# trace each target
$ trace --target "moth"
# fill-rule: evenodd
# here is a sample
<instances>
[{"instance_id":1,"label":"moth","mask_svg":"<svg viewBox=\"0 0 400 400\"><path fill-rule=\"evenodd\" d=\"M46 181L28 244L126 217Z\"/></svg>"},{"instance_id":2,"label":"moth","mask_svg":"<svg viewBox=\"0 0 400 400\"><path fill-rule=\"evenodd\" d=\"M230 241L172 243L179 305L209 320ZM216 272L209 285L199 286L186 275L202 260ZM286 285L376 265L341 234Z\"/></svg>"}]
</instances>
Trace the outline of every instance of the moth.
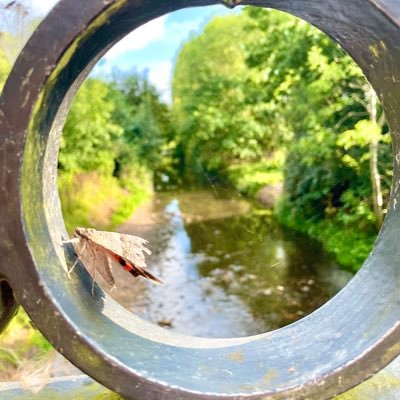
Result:
<instances>
[{"instance_id":1,"label":"moth","mask_svg":"<svg viewBox=\"0 0 400 400\"><path fill-rule=\"evenodd\" d=\"M78 257L68 273L70 274L80 260L92 275L95 280L96 271L101 275L107 284L114 288L116 287L115 280L112 271L112 265L118 265L135 277L143 277L161 285L162 281L146 270L145 253L149 255L152 253L144 246L148 243L145 239L132 235L101 231L90 228L85 228L77 227L74 232L74 239L64 242L72 244ZM94 290L94 283L93 281L92 294Z\"/></svg>"}]
</instances>

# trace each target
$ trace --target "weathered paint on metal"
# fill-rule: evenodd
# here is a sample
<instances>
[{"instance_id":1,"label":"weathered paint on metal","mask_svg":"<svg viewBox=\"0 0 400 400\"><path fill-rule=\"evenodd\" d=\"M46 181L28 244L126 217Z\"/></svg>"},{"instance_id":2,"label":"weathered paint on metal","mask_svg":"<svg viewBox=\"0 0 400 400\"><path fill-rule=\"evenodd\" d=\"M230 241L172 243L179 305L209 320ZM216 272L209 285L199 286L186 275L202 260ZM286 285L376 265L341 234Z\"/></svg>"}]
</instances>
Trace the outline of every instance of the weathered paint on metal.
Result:
<instances>
[{"instance_id":1,"label":"weathered paint on metal","mask_svg":"<svg viewBox=\"0 0 400 400\"><path fill-rule=\"evenodd\" d=\"M0 383L0 399L5 400L81 400L124 400L121 396L103 387L86 376L82 375L80 376L72 376L60 378L53 378L40 390L33 393L32 389L24 388L20 383ZM365 382L335 398L335 400L396 400L400 398L400 358L397 359L371 378Z\"/></svg>"},{"instance_id":2,"label":"weathered paint on metal","mask_svg":"<svg viewBox=\"0 0 400 400\"><path fill-rule=\"evenodd\" d=\"M234 339L203 339L177 335L141 320L110 299L96 286L96 297L91 296L91 280L84 268L78 268L71 280L66 277L66 262L71 260L71 250L59 245L67 236L62 219L57 191L57 154L62 125L74 93L95 63L107 49L136 27L167 12L186 7L215 4L215 0L61 0L36 31L19 57L5 86L0 103L0 272L12 287L16 298L24 307L35 323L57 349L88 375L129 399L141 400L248 399L325 399L342 392L371 376L400 354L400 248L398 241L400 218L399 196L400 176L400 29L398 2L394 0L254 0L241 3L282 9L313 23L343 46L361 67L380 97L392 132L395 164L390 208L375 248L359 273L337 296L311 315L285 328L258 336Z\"/></svg>"}]
</instances>

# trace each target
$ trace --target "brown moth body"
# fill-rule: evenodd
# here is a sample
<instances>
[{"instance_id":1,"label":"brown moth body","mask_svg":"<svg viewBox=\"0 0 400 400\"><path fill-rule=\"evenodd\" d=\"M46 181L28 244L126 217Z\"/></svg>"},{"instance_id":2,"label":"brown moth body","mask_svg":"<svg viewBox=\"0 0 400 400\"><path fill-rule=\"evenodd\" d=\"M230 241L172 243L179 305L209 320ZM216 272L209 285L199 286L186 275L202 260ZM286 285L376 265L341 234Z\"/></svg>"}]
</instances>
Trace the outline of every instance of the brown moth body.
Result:
<instances>
[{"instance_id":1,"label":"brown moth body","mask_svg":"<svg viewBox=\"0 0 400 400\"><path fill-rule=\"evenodd\" d=\"M112 265L116 264L131 274L135 277L143 277L157 283L162 283L162 281L146 270L145 254L151 254L150 250L144 246L148 243L145 239L132 235L101 231L90 228L81 228L79 227L75 229L74 238L70 241L73 245L78 257L86 267L91 267L93 272L99 272L102 277L110 286L115 287L115 282L112 270ZM74 268L75 264L70 271Z\"/></svg>"}]
</instances>

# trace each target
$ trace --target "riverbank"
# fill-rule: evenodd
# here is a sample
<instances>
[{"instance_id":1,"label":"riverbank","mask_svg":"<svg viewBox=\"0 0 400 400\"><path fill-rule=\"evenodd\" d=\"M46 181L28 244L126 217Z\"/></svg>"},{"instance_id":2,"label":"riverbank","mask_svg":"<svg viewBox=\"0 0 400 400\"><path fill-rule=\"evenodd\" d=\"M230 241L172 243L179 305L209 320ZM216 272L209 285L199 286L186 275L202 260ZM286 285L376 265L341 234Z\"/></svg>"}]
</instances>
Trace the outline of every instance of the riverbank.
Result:
<instances>
[{"instance_id":1,"label":"riverbank","mask_svg":"<svg viewBox=\"0 0 400 400\"><path fill-rule=\"evenodd\" d=\"M301 211L292 206L285 197L283 179L282 165L275 162L259 164L250 164L234 167L229 171L228 180L237 191L249 198L257 200L274 213L281 225L305 234L321 243L325 250L334 256L339 264L349 271L356 272L361 266L370 253L377 236L372 224L367 221L363 224L361 215L351 218L350 214L343 219L340 212L324 218L305 218Z\"/></svg>"},{"instance_id":2,"label":"riverbank","mask_svg":"<svg viewBox=\"0 0 400 400\"><path fill-rule=\"evenodd\" d=\"M93 227L100 230L111 230L122 223L130 217L136 208L151 197L153 191L151 177L149 173L143 173L139 176L130 178L128 185L125 181L112 176L106 175L95 172L86 173L72 174L60 173L58 181L60 198L64 219L68 232L72 233L77 226Z\"/></svg>"},{"instance_id":3,"label":"riverbank","mask_svg":"<svg viewBox=\"0 0 400 400\"><path fill-rule=\"evenodd\" d=\"M229 183L236 191L248 198L256 200L266 208L271 210L276 217L280 224L301 233L305 234L321 243L325 250L334 256L339 264L344 268L356 273L370 253L377 236L367 204L350 204L346 207L330 207L329 212L323 211L323 216L317 214L311 217L305 217L302 211L287 199L284 190L284 167L285 157L283 151L277 151L261 162L255 163L244 163L230 166L223 175L223 179Z\"/></svg>"},{"instance_id":4,"label":"riverbank","mask_svg":"<svg viewBox=\"0 0 400 400\"><path fill-rule=\"evenodd\" d=\"M350 271L355 272L359 270L371 251L377 236L375 232L365 232L350 225L346 225L334 218L330 219L322 219L315 221L309 219L305 219L298 211L291 208L282 198L277 204L275 212L280 223L290 228L303 233L320 242L326 251L333 255L341 266Z\"/></svg>"}]
</instances>

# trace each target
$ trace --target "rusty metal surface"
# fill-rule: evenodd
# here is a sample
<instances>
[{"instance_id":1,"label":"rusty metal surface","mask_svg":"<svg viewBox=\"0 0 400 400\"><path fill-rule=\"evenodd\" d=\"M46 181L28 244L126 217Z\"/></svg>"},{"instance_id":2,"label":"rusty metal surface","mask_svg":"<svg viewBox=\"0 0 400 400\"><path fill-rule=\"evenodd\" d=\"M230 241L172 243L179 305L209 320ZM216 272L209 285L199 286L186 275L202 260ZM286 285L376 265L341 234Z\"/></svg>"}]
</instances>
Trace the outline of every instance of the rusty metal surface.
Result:
<instances>
[{"instance_id":1,"label":"rusty metal surface","mask_svg":"<svg viewBox=\"0 0 400 400\"><path fill-rule=\"evenodd\" d=\"M215 4L215 0L62 0L39 27L21 54L4 88L0 105L0 270L12 287L16 298L24 307L36 325L62 354L93 378L130 399L140 400L227 399L325 399L344 391L380 370L400 353L400 279L398 234L400 223L400 32L397 0L256 0L245 3L276 8L290 12L316 25L342 45L362 68L379 95L392 131L395 160L393 186L389 212L373 251L358 274L337 296L311 315L285 328L258 336L235 339L202 339L177 335L145 322L121 307L96 287L96 297L91 296L91 282L84 268L79 266L70 280L66 273L66 263L71 261L71 249L61 246L62 239L67 237L62 219L56 185L57 149L63 121L73 95L92 66L109 47L137 26L164 13L188 6Z\"/></svg>"}]
</instances>

